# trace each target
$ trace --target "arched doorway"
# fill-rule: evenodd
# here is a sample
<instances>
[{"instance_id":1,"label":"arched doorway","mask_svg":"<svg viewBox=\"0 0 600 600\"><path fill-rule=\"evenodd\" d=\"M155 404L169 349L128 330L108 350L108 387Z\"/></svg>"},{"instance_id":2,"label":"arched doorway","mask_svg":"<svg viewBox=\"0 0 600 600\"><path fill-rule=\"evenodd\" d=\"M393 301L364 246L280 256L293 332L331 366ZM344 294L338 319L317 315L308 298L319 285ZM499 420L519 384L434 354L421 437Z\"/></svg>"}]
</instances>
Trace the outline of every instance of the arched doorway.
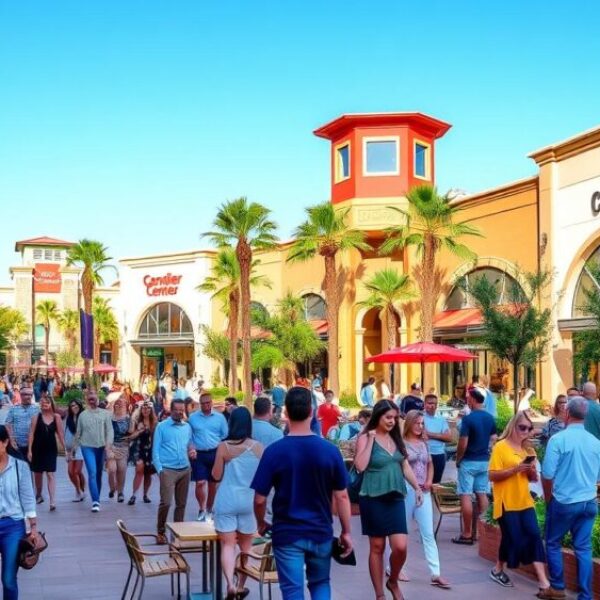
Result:
<instances>
[{"instance_id":1,"label":"arched doorway","mask_svg":"<svg viewBox=\"0 0 600 600\"><path fill-rule=\"evenodd\" d=\"M133 345L139 348L141 363L141 373L151 374L158 377L164 372L168 372L174 377L178 378L192 376L194 369L194 335L191 321L183 309L174 303L163 302L151 306L145 313L141 320L138 330L138 338Z\"/></svg>"},{"instance_id":2,"label":"arched doorway","mask_svg":"<svg viewBox=\"0 0 600 600\"><path fill-rule=\"evenodd\" d=\"M580 383L590 380L598 383L600 379L600 344L597 328L597 316L600 305L600 246L598 246L585 262L579 274L576 285L571 310L571 319L582 324L573 334L573 381Z\"/></svg>"}]
</instances>

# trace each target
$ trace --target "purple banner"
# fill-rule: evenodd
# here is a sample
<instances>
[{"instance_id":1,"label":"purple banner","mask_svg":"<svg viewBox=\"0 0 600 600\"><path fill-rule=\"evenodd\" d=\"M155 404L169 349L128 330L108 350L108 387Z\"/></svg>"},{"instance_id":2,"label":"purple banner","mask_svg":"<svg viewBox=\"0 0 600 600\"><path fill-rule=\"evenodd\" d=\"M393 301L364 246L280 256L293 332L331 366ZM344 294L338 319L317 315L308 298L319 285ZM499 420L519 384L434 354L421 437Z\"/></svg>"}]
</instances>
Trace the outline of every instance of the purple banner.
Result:
<instances>
[{"instance_id":1,"label":"purple banner","mask_svg":"<svg viewBox=\"0 0 600 600\"><path fill-rule=\"evenodd\" d=\"M93 316L85 313L83 309L80 309L80 337L81 357L85 359L93 359L94 350L93 327Z\"/></svg>"}]
</instances>

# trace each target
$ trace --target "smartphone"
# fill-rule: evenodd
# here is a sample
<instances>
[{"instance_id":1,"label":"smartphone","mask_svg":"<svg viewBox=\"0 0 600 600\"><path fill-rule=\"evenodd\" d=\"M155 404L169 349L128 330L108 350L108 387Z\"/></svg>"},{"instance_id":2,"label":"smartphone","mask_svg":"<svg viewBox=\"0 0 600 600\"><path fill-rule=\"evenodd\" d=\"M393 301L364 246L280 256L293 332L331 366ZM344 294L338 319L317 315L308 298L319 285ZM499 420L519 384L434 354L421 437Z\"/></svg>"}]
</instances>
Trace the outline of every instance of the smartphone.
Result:
<instances>
[{"instance_id":1,"label":"smartphone","mask_svg":"<svg viewBox=\"0 0 600 600\"><path fill-rule=\"evenodd\" d=\"M527 464L531 464L532 463L536 460L536 456L532 455L528 455L523 461L523 463Z\"/></svg>"}]
</instances>

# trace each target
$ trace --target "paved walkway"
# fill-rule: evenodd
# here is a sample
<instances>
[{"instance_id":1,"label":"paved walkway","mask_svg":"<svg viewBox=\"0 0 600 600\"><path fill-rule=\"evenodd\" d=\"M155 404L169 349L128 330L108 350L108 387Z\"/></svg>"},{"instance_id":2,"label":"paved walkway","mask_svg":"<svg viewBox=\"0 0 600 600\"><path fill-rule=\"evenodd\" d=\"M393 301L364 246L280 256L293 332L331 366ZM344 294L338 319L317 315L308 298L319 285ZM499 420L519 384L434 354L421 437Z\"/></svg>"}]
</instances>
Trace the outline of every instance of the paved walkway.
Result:
<instances>
[{"instance_id":1,"label":"paved walkway","mask_svg":"<svg viewBox=\"0 0 600 600\"><path fill-rule=\"evenodd\" d=\"M72 488L67 479L64 461L59 458L57 511L49 514L47 501L38 507L40 528L47 533L49 548L36 568L30 572L20 571L19 576L21 599L51 600L82 599L114 600L120 598L128 567L128 561L122 541L115 527L115 519L122 518L133 532L154 532L158 487L155 479L151 492L152 504L139 503L132 507L106 499L107 489L103 490L102 511L92 515L88 501L78 504L71 503ZM406 599L425 598L449 598L498 600L508 598L532 598L536 591L534 582L514 574L515 589L507 590L492 582L488 577L491 564L478 557L476 547L457 546L450 543L451 536L455 534L458 526L458 519L452 515L445 517L439 536L439 543L443 573L455 586L449 592L431 587L420 544L415 533L411 535L407 570L412 582L402 585ZM356 568L334 565L332 570L333 600L367 600L374 597L367 570L368 544L366 538L361 536L359 518L354 517L353 526L358 564ZM169 599L169 578L149 580L143 597L148 600ZM190 488L187 517L194 518L196 503ZM195 555L190 556L192 568L199 572L199 561ZM125 495L129 493L133 472L130 468ZM258 590L250 583L252 592L249 598L258 598ZM198 589L198 580L192 575L193 589ZM281 598L277 590L273 598Z\"/></svg>"}]
</instances>

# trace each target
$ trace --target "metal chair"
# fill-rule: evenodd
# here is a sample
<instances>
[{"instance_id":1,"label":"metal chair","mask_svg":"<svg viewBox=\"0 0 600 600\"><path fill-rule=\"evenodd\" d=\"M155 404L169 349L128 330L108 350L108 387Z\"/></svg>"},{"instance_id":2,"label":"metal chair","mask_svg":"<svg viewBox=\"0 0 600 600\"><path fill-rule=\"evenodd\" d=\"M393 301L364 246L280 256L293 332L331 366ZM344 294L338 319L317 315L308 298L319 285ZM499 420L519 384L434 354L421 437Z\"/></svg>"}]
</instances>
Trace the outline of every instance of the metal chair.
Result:
<instances>
[{"instance_id":1,"label":"metal chair","mask_svg":"<svg viewBox=\"0 0 600 600\"><path fill-rule=\"evenodd\" d=\"M136 573L136 578L129 599L133 600L136 596L136 592L141 579L140 589L137 596L138 600L142 598L146 578L157 577L165 575L171 575L171 592L173 596L173 576L177 574L178 584L178 599L180 595L180 577L182 573L186 575L186 600L190 599L190 566L180 552L172 548L157 552L153 552L143 549L139 541L140 538L152 538L157 542L157 535L149 533L135 534L128 531L123 521L118 519L117 525L126 547L130 561L130 568L121 599L124 600L128 591L134 569Z\"/></svg>"},{"instance_id":2,"label":"metal chair","mask_svg":"<svg viewBox=\"0 0 600 600\"><path fill-rule=\"evenodd\" d=\"M247 577L259 583L259 594L260 600L264 599L263 585L268 585L268 599L272 600L272 584L278 583L278 579L272 547L271 541L254 546L250 552L240 552L236 560L235 575L243 574Z\"/></svg>"},{"instance_id":3,"label":"metal chair","mask_svg":"<svg viewBox=\"0 0 600 600\"><path fill-rule=\"evenodd\" d=\"M462 531L462 519L460 498L455 489L441 484L434 484L432 487L432 496L439 515L438 522L435 529L434 536L437 540L437 535L444 515L451 514L460 514L461 528Z\"/></svg>"}]
</instances>

